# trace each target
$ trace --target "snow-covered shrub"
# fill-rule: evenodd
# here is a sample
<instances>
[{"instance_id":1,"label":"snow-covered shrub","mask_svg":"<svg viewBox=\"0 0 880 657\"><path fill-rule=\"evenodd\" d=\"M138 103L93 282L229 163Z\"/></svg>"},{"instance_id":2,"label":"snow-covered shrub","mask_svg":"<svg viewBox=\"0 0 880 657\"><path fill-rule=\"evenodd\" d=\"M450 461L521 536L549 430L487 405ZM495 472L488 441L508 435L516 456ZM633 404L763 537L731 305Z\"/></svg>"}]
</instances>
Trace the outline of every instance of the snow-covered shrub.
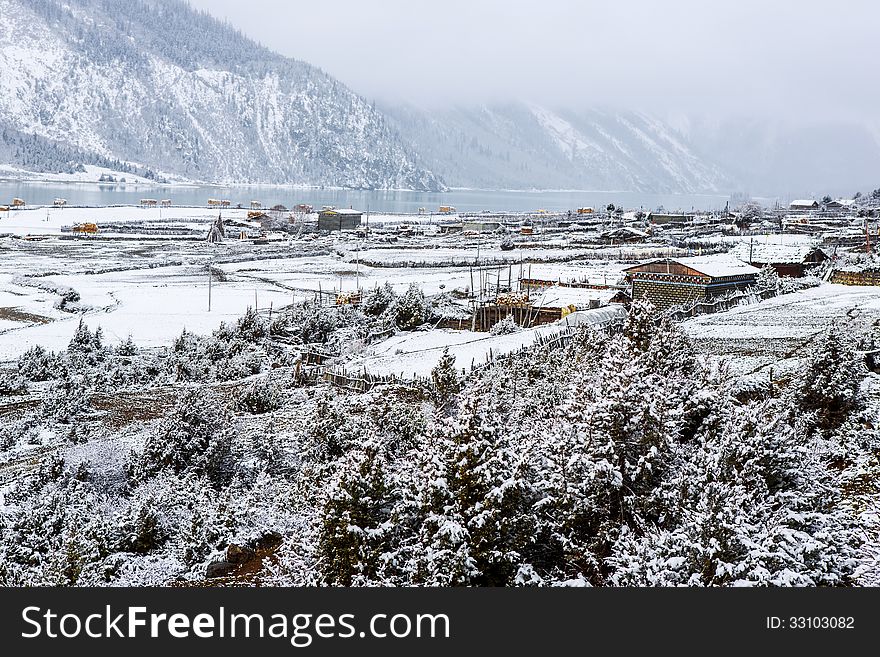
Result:
<instances>
[{"instance_id":1,"label":"snow-covered shrub","mask_svg":"<svg viewBox=\"0 0 880 657\"><path fill-rule=\"evenodd\" d=\"M239 392L237 398L237 408L250 414L263 414L279 408L282 404L283 398L280 387L273 381L266 376L246 384Z\"/></svg>"},{"instance_id":2,"label":"snow-covered shrub","mask_svg":"<svg viewBox=\"0 0 880 657\"><path fill-rule=\"evenodd\" d=\"M787 294L815 287L821 286L821 280L814 276L805 276L800 278L788 277L780 277L778 289L781 294Z\"/></svg>"},{"instance_id":3,"label":"snow-covered shrub","mask_svg":"<svg viewBox=\"0 0 880 657\"><path fill-rule=\"evenodd\" d=\"M423 324L429 320L431 313L431 308L420 288L414 284L411 284L404 295L399 298L395 311L395 322L398 327L403 330L409 330L417 327Z\"/></svg>"},{"instance_id":4,"label":"snow-covered shrub","mask_svg":"<svg viewBox=\"0 0 880 657\"><path fill-rule=\"evenodd\" d=\"M792 407L813 415L816 428L829 433L839 427L850 413L859 406L859 387L866 370L862 361L853 351L851 342L843 336L838 328L830 327L811 350L807 364L790 386Z\"/></svg>"},{"instance_id":5,"label":"snow-covered shrub","mask_svg":"<svg viewBox=\"0 0 880 657\"><path fill-rule=\"evenodd\" d=\"M434 396L438 404L444 405L458 394L461 386L458 373L455 366L456 358L450 354L448 347L445 347L438 363L431 371L431 379Z\"/></svg>"},{"instance_id":6,"label":"snow-covered shrub","mask_svg":"<svg viewBox=\"0 0 880 657\"><path fill-rule=\"evenodd\" d=\"M167 531L162 525L161 520L155 506L155 502L149 497L133 505L131 513L126 524L127 534L124 542L125 548L132 552L140 554L146 554L158 548L167 537Z\"/></svg>"},{"instance_id":7,"label":"snow-covered shrub","mask_svg":"<svg viewBox=\"0 0 880 657\"><path fill-rule=\"evenodd\" d=\"M30 381L39 382L51 380L64 374L64 369L59 356L53 352L49 352L39 345L37 345L27 350L18 360L18 371L20 375Z\"/></svg>"},{"instance_id":8,"label":"snow-covered shrub","mask_svg":"<svg viewBox=\"0 0 880 657\"><path fill-rule=\"evenodd\" d=\"M5 396L21 395L26 394L28 390L26 380L20 374L12 372L0 372L0 397Z\"/></svg>"},{"instance_id":9,"label":"snow-covered shrub","mask_svg":"<svg viewBox=\"0 0 880 657\"><path fill-rule=\"evenodd\" d=\"M316 400L306 424L305 441L306 451L311 459L320 462L325 462L341 457L361 436L363 426L359 419L353 416L345 400L337 397L331 391L321 392Z\"/></svg>"},{"instance_id":10,"label":"snow-covered shrub","mask_svg":"<svg viewBox=\"0 0 880 657\"><path fill-rule=\"evenodd\" d=\"M230 381L245 378L261 372L264 354L249 350L231 355L218 361L215 366L214 377L219 381Z\"/></svg>"},{"instance_id":11,"label":"snow-covered shrub","mask_svg":"<svg viewBox=\"0 0 880 657\"><path fill-rule=\"evenodd\" d=\"M89 411L89 393L80 377L67 376L53 381L43 396L40 412L42 416L63 424L68 424L75 428L77 418Z\"/></svg>"},{"instance_id":12,"label":"snow-covered shrub","mask_svg":"<svg viewBox=\"0 0 880 657\"><path fill-rule=\"evenodd\" d=\"M505 318L498 322L491 328L490 333L493 335L506 335L516 333L523 329L516 322L512 315L507 315Z\"/></svg>"},{"instance_id":13,"label":"snow-covered shrub","mask_svg":"<svg viewBox=\"0 0 880 657\"><path fill-rule=\"evenodd\" d=\"M378 286L374 289L364 294L360 309L366 314L373 317L379 317L394 306L397 300L397 296L390 284L387 282L382 286Z\"/></svg>"},{"instance_id":14,"label":"snow-covered shrub","mask_svg":"<svg viewBox=\"0 0 880 657\"><path fill-rule=\"evenodd\" d=\"M260 316L258 312L252 308L248 308L245 313L237 321L234 330L234 335L247 341L256 342L267 337L269 333L269 326L267 320Z\"/></svg>"},{"instance_id":15,"label":"snow-covered shrub","mask_svg":"<svg viewBox=\"0 0 880 657\"><path fill-rule=\"evenodd\" d=\"M140 478L152 476L166 469L176 473L186 473L203 474L215 480L223 475L229 453L233 432L230 418L221 400L212 393L204 389L190 389L183 393L174 408L148 437L143 450L134 464L134 474Z\"/></svg>"}]
</instances>

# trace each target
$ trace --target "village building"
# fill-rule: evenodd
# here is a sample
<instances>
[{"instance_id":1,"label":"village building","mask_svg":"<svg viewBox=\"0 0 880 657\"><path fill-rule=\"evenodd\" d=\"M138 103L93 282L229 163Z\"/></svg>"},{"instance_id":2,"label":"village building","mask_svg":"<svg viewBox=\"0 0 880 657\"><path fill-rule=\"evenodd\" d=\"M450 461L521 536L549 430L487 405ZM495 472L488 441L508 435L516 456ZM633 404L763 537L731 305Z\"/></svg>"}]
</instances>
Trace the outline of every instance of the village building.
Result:
<instances>
[{"instance_id":1,"label":"village building","mask_svg":"<svg viewBox=\"0 0 880 657\"><path fill-rule=\"evenodd\" d=\"M852 209L855 205L855 201L852 199L837 199L829 202L825 204L825 208L829 210L845 210Z\"/></svg>"},{"instance_id":2,"label":"village building","mask_svg":"<svg viewBox=\"0 0 880 657\"><path fill-rule=\"evenodd\" d=\"M762 243L741 243L730 253L737 259L758 268L770 265L779 276L798 277L804 276L807 268L820 264L828 260L828 256L819 248L808 244L802 245L785 245Z\"/></svg>"},{"instance_id":3,"label":"village building","mask_svg":"<svg viewBox=\"0 0 880 657\"><path fill-rule=\"evenodd\" d=\"M496 221L483 221L478 220L474 221L466 221L462 223L462 228L464 232L492 232L498 229L501 224Z\"/></svg>"},{"instance_id":4,"label":"village building","mask_svg":"<svg viewBox=\"0 0 880 657\"><path fill-rule=\"evenodd\" d=\"M695 215L683 213L672 213L650 212L647 216L647 220L649 224L662 225L670 224L677 225L682 225L690 223L695 219Z\"/></svg>"},{"instance_id":5,"label":"village building","mask_svg":"<svg viewBox=\"0 0 880 657\"><path fill-rule=\"evenodd\" d=\"M799 211L815 210L819 209L819 202L813 199L795 199L789 205L789 209Z\"/></svg>"},{"instance_id":6,"label":"village building","mask_svg":"<svg viewBox=\"0 0 880 657\"><path fill-rule=\"evenodd\" d=\"M603 243L613 244L630 243L641 243L649 240L649 235L646 231L630 227L620 227L605 232L601 234L600 239Z\"/></svg>"},{"instance_id":7,"label":"village building","mask_svg":"<svg viewBox=\"0 0 880 657\"><path fill-rule=\"evenodd\" d=\"M717 256L699 256L677 260L667 258L649 261L623 270L632 284L632 300L647 299L660 311L674 306L709 300L720 295L754 286L759 269L735 259L719 260Z\"/></svg>"},{"instance_id":8,"label":"village building","mask_svg":"<svg viewBox=\"0 0 880 657\"><path fill-rule=\"evenodd\" d=\"M322 231L331 231L352 230L356 229L360 226L362 217L362 212L356 210L343 208L341 209L325 209L320 212L318 216L318 229Z\"/></svg>"},{"instance_id":9,"label":"village building","mask_svg":"<svg viewBox=\"0 0 880 657\"><path fill-rule=\"evenodd\" d=\"M572 312L596 308L615 303L626 304L631 300L624 290L613 287L577 287L557 285L545 288L536 294L532 295L530 300L532 307L560 311L560 317Z\"/></svg>"}]
</instances>

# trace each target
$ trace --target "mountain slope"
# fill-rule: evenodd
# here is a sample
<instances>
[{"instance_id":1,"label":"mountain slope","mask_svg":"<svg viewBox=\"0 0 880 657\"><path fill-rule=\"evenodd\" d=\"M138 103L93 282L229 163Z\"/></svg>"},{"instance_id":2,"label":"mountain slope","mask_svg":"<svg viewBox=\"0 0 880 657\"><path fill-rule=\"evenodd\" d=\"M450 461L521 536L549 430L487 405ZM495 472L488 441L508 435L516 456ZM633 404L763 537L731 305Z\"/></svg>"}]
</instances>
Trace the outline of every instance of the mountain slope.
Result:
<instances>
[{"instance_id":1,"label":"mountain slope","mask_svg":"<svg viewBox=\"0 0 880 657\"><path fill-rule=\"evenodd\" d=\"M714 192L731 188L734 182L722 169L696 153L676 131L658 120L638 112L568 111L518 103L478 108L457 108L436 112L426 112L410 107L385 110L393 117L399 130L424 157L427 164L453 186L528 188L563 188L657 192Z\"/></svg>"},{"instance_id":2,"label":"mountain slope","mask_svg":"<svg viewBox=\"0 0 880 657\"><path fill-rule=\"evenodd\" d=\"M740 188L759 195L793 197L801 196L820 197L826 194L851 196L854 192L875 189L880 183L880 135L870 124L831 118L821 121L802 121L794 117L790 120L743 118L729 118L721 120L692 119L681 127L688 141L702 152L715 154L733 178L739 182Z\"/></svg>"},{"instance_id":3,"label":"mountain slope","mask_svg":"<svg viewBox=\"0 0 880 657\"><path fill-rule=\"evenodd\" d=\"M175 0L133 0L122 3L105 0L0 0L4 28L0 37L0 127L68 145L93 157L116 158L191 179L215 182L292 183L367 188L443 189L436 176L420 165L379 111L341 84L310 65L274 54L222 23Z\"/></svg>"}]
</instances>

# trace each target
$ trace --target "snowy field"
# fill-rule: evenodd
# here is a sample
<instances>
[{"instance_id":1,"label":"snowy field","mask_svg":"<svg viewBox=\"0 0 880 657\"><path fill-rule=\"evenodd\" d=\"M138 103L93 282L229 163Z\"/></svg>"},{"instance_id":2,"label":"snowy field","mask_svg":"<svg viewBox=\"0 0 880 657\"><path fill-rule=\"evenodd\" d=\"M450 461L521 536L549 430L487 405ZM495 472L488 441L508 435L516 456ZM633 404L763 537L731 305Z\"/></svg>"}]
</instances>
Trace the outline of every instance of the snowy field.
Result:
<instances>
[{"instance_id":1,"label":"snowy field","mask_svg":"<svg viewBox=\"0 0 880 657\"><path fill-rule=\"evenodd\" d=\"M252 307L265 310L316 298L316 293L371 289L388 283L401 294L413 283L429 295L456 290L467 291L488 284L515 284L520 277L613 284L621 280L621 270L632 263L617 260L619 249L573 246L564 235L530 236L514 251L502 251L498 234L397 237L391 245L383 235L361 240L350 234L319 235L308 233L260 246L230 238L220 244L207 244L202 238L220 210L204 208L70 207L17 210L0 215L0 262L0 362L10 362L35 344L54 350L65 348L80 318L93 330L101 326L110 345L131 338L145 348L167 345L184 330L208 334L222 322L230 322ZM97 238L71 238L62 234L61 227L83 222L95 222L101 230ZM223 219L245 222L247 210L223 209ZM193 232L188 236L156 234L162 228L183 228ZM223 276L212 276L210 313L208 309L208 265ZM61 297L72 290L79 298L61 308Z\"/></svg>"},{"instance_id":2,"label":"snowy field","mask_svg":"<svg viewBox=\"0 0 880 657\"><path fill-rule=\"evenodd\" d=\"M845 329L849 322L872 322L880 319L880 287L868 287L825 284L818 287L775 297L755 304L739 306L723 313L703 315L685 322L682 327L694 342L697 350L716 358L723 358L729 361L736 371L744 373L756 372L772 367L778 368L794 367L806 347L830 325L835 324Z\"/></svg>"}]
</instances>

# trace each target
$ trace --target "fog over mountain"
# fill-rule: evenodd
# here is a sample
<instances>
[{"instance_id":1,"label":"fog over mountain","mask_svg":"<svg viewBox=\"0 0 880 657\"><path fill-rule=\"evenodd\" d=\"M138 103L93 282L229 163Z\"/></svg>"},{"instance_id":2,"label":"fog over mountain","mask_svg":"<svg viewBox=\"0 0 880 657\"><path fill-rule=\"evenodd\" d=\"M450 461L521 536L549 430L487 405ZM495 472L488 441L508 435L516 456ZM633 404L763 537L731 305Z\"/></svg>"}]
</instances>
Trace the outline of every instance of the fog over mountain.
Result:
<instances>
[{"instance_id":1,"label":"fog over mountain","mask_svg":"<svg viewBox=\"0 0 880 657\"><path fill-rule=\"evenodd\" d=\"M808 3L799 3L787 17L778 4L765 10L721 4L710 12L699 3L675 2L662 10L638 1L614 9L593 3L548 2L540 6L450 2L442 12L427 12L420 3L383 2L381 10L350 2L304 6L255 0L249 4L193 1L199 11L178 0L0 0L0 85L0 162L33 172L72 170L82 164L95 164L148 177L173 177L212 182L243 182L434 190L447 186L487 188L620 190L650 192L744 192L764 196L848 194L880 184L880 127L872 112L878 91L847 63L878 49L873 40L860 40L864 21L854 21L833 45L821 29L824 16ZM792 28L780 34L777 19Z\"/></svg>"}]
</instances>

